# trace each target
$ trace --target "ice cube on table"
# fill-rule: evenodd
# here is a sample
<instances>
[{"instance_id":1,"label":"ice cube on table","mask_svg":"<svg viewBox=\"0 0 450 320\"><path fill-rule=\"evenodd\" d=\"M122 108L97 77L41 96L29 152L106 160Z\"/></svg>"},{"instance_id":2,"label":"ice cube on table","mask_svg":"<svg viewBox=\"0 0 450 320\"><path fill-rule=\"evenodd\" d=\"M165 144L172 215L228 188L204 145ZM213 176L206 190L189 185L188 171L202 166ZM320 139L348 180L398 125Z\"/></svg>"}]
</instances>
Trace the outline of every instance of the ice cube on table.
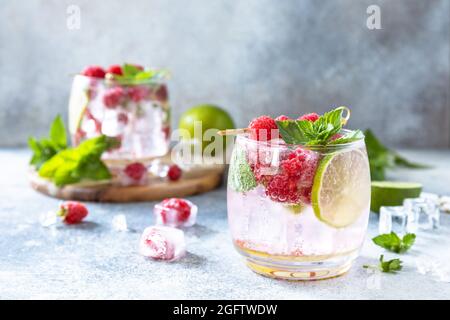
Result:
<instances>
[{"instance_id":1,"label":"ice cube on table","mask_svg":"<svg viewBox=\"0 0 450 320\"><path fill-rule=\"evenodd\" d=\"M163 226L151 226L144 230L140 240L139 251L141 255L157 260L175 261L182 257L185 253L185 239L183 231L175 228Z\"/></svg>"},{"instance_id":2,"label":"ice cube on table","mask_svg":"<svg viewBox=\"0 0 450 320\"><path fill-rule=\"evenodd\" d=\"M380 208L379 219L379 233L384 234L394 232L399 234L403 234L407 233L408 216L407 212L403 206L383 206Z\"/></svg>"},{"instance_id":3,"label":"ice cube on table","mask_svg":"<svg viewBox=\"0 0 450 320\"><path fill-rule=\"evenodd\" d=\"M49 227L57 223L57 217L56 212L52 211L48 211L40 216L39 219L40 224L44 227Z\"/></svg>"},{"instance_id":4,"label":"ice cube on table","mask_svg":"<svg viewBox=\"0 0 450 320\"><path fill-rule=\"evenodd\" d=\"M167 199L162 202L155 205L153 212L155 216L156 220L156 224L168 226L173 227L189 227L195 224L198 210L198 207L190 201L183 199L173 199ZM172 200L184 202L184 206L172 207L170 205L166 205L165 202ZM188 210L187 205L189 208Z\"/></svg>"},{"instance_id":5,"label":"ice cube on table","mask_svg":"<svg viewBox=\"0 0 450 320\"><path fill-rule=\"evenodd\" d=\"M117 214L119 215L115 215L112 220L112 226L113 230L117 231L124 232L128 231L126 216L123 214Z\"/></svg>"},{"instance_id":6,"label":"ice cube on table","mask_svg":"<svg viewBox=\"0 0 450 320\"><path fill-rule=\"evenodd\" d=\"M149 170L152 174L161 178L163 178L167 176L169 168L169 165L168 165L164 163L159 159L156 159L152 161L150 165Z\"/></svg>"},{"instance_id":7,"label":"ice cube on table","mask_svg":"<svg viewBox=\"0 0 450 320\"><path fill-rule=\"evenodd\" d=\"M408 221L410 226L411 232L415 232L419 229L435 229L439 227L440 214L440 210L438 204L438 198L434 199L429 197L423 197L419 198L415 198L405 199L403 204L408 214Z\"/></svg>"}]
</instances>

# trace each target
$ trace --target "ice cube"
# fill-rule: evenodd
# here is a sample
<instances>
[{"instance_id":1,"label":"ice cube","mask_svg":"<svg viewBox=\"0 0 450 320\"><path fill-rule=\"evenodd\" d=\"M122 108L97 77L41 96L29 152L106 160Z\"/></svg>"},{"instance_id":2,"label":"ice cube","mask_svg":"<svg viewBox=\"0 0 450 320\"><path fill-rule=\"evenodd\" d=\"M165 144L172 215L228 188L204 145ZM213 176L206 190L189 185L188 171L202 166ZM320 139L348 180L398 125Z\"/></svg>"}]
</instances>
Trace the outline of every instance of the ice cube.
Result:
<instances>
[{"instance_id":1,"label":"ice cube","mask_svg":"<svg viewBox=\"0 0 450 320\"><path fill-rule=\"evenodd\" d=\"M156 223L159 225L164 225L172 227L189 227L195 224L198 210L197 206L188 200L175 198L166 199L161 202L155 205L153 212L156 218Z\"/></svg>"},{"instance_id":2,"label":"ice cube","mask_svg":"<svg viewBox=\"0 0 450 320\"><path fill-rule=\"evenodd\" d=\"M159 159L156 159L152 161L150 165L149 170L153 175L163 178L167 176L169 165L168 165L164 163Z\"/></svg>"},{"instance_id":3,"label":"ice cube","mask_svg":"<svg viewBox=\"0 0 450 320\"><path fill-rule=\"evenodd\" d=\"M56 212L52 211L48 211L40 216L39 219L40 224L44 227L49 227L57 223L57 216Z\"/></svg>"},{"instance_id":4,"label":"ice cube","mask_svg":"<svg viewBox=\"0 0 450 320\"><path fill-rule=\"evenodd\" d=\"M399 234L403 234L407 232L407 212L403 206L383 206L380 208L379 219L379 233L384 234L394 232Z\"/></svg>"},{"instance_id":5,"label":"ice cube","mask_svg":"<svg viewBox=\"0 0 450 320\"><path fill-rule=\"evenodd\" d=\"M404 200L404 206L408 214L409 231L414 232L419 229L435 229L439 227L440 212L438 204L437 199L427 198L412 198Z\"/></svg>"},{"instance_id":6,"label":"ice cube","mask_svg":"<svg viewBox=\"0 0 450 320\"><path fill-rule=\"evenodd\" d=\"M158 260L174 261L182 257L185 252L185 240L183 231L175 228L163 226L152 226L145 229L140 240L139 251L141 255Z\"/></svg>"},{"instance_id":7,"label":"ice cube","mask_svg":"<svg viewBox=\"0 0 450 320\"><path fill-rule=\"evenodd\" d=\"M112 226L113 230L121 232L125 232L128 231L126 216L123 214L117 214L119 215L115 215L112 220Z\"/></svg>"}]
</instances>

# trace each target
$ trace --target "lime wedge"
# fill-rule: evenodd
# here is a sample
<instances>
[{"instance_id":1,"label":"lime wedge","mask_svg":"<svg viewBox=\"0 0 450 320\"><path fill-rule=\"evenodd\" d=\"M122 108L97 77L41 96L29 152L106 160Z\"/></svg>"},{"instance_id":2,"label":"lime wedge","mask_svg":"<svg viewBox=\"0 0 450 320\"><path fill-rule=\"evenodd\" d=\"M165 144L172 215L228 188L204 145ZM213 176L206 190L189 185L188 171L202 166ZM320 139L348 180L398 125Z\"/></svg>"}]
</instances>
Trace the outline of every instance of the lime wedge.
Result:
<instances>
[{"instance_id":1,"label":"lime wedge","mask_svg":"<svg viewBox=\"0 0 450 320\"><path fill-rule=\"evenodd\" d=\"M338 229L353 224L365 210L368 210L370 199L370 174L367 156L361 150L351 150L327 155L320 161L315 177L312 192L312 204L314 212L317 218L323 222Z\"/></svg>"},{"instance_id":2,"label":"lime wedge","mask_svg":"<svg viewBox=\"0 0 450 320\"><path fill-rule=\"evenodd\" d=\"M419 197L422 190L422 185L418 183L404 182L382 181L373 181L372 183L371 210L378 213L381 206L395 206L402 205L404 199L409 198L414 198Z\"/></svg>"},{"instance_id":3,"label":"lime wedge","mask_svg":"<svg viewBox=\"0 0 450 320\"><path fill-rule=\"evenodd\" d=\"M71 134L75 134L80 124L81 120L86 108L89 101L89 98L86 92L81 92L83 93L71 94L69 102L69 131Z\"/></svg>"}]
</instances>

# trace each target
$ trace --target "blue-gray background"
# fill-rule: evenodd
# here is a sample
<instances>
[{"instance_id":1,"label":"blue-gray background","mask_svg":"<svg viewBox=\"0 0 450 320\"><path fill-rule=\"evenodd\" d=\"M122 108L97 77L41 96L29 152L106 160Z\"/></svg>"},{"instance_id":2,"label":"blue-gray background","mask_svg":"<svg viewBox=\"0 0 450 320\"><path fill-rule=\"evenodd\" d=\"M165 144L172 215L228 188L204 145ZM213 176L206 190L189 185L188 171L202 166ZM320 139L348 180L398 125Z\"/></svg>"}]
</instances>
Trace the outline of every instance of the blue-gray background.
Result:
<instances>
[{"instance_id":1,"label":"blue-gray background","mask_svg":"<svg viewBox=\"0 0 450 320\"><path fill-rule=\"evenodd\" d=\"M362 128L371 127L387 143L394 146L429 147L449 148L450 144L449 18L450 0L398 0L394 1L364 0L282 0L189 0L72 0L68 1L54 0L1 0L0 12L0 146L24 145L28 135L44 135L55 113L67 114L67 104L71 81L70 74L78 72L86 65L120 63L124 61L169 68L173 75L170 87L175 126L181 112L198 103L209 102L217 103L230 111L239 126L245 126L252 117L262 114L277 115L283 113L292 116L311 111L324 112L332 105L349 105L353 110L351 126ZM366 27L367 7L375 3L381 7L381 30L370 30ZM81 30L69 30L66 25L67 7L73 3L81 8Z\"/></svg>"}]
</instances>

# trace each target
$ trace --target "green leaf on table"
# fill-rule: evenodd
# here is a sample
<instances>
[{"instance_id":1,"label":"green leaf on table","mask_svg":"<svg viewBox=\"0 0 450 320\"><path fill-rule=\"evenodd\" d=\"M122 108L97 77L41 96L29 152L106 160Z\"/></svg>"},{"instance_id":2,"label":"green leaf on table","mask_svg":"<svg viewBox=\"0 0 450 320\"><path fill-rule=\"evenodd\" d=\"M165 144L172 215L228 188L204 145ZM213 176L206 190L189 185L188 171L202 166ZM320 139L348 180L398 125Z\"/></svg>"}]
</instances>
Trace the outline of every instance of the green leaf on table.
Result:
<instances>
[{"instance_id":1,"label":"green leaf on table","mask_svg":"<svg viewBox=\"0 0 450 320\"><path fill-rule=\"evenodd\" d=\"M391 150L382 144L380 141L373 133L369 128L364 133L366 146L369 160L371 175L371 180L378 181L385 180L386 176L386 169L398 167L402 167L420 169L429 168L431 167L423 164L417 163L412 162L403 157L396 152Z\"/></svg>"},{"instance_id":2,"label":"green leaf on table","mask_svg":"<svg viewBox=\"0 0 450 320\"><path fill-rule=\"evenodd\" d=\"M256 187L257 184L254 175L250 166L246 158L245 151L241 149L237 148L232 153L229 171L228 183L233 190L239 192L246 192L251 190Z\"/></svg>"},{"instance_id":3,"label":"green leaf on table","mask_svg":"<svg viewBox=\"0 0 450 320\"><path fill-rule=\"evenodd\" d=\"M396 272L401 270L402 268L402 261L399 259L394 259L386 261L384 259L384 255L380 255L379 262L380 263L376 266L370 265L363 265L363 268L369 269L367 268L376 269L377 269L383 272L388 273L396 273Z\"/></svg>"},{"instance_id":4,"label":"green leaf on table","mask_svg":"<svg viewBox=\"0 0 450 320\"><path fill-rule=\"evenodd\" d=\"M94 180L94 181L110 179L112 174L101 160L101 156L103 152L111 148L117 140L102 135L98 137L83 141L79 146L61 151L42 165L39 171L39 175L52 181L58 186L62 186L79 182L83 180Z\"/></svg>"},{"instance_id":5,"label":"green leaf on table","mask_svg":"<svg viewBox=\"0 0 450 320\"><path fill-rule=\"evenodd\" d=\"M276 121L277 126L281 136L284 141L289 144L301 144L311 146L324 146L330 144L338 145L339 144L352 142L363 138L363 135L361 131L349 131L343 136L335 138L338 133L342 130L343 124L342 114L346 107L340 107L325 113L313 122L306 120L290 120Z\"/></svg>"},{"instance_id":6,"label":"green leaf on table","mask_svg":"<svg viewBox=\"0 0 450 320\"><path fill-rule=\"evenodd\" d=\"M53 121L49 131L49 138L43 138L39 140L34 137L30 137L28 140L28 144L33 153L29 164L38 169L47 161L60 151L67 148L67 139L66 130L62 118L58 115Z\"/></svg>"},{"instance_id":7,"label":"green leaf on table","mask_svg":"<svg viewBox=\"0 0 450 320\"><path fill-rule=\"evenodd\" d=\"M375 237L372 240L375 244L390 251L397 253L403 253L410 249L414 243L417 235L410 233L405 235L401 239L396 233L392 232L388 234L382 234Z\"/></svg>"}]
</instances>

